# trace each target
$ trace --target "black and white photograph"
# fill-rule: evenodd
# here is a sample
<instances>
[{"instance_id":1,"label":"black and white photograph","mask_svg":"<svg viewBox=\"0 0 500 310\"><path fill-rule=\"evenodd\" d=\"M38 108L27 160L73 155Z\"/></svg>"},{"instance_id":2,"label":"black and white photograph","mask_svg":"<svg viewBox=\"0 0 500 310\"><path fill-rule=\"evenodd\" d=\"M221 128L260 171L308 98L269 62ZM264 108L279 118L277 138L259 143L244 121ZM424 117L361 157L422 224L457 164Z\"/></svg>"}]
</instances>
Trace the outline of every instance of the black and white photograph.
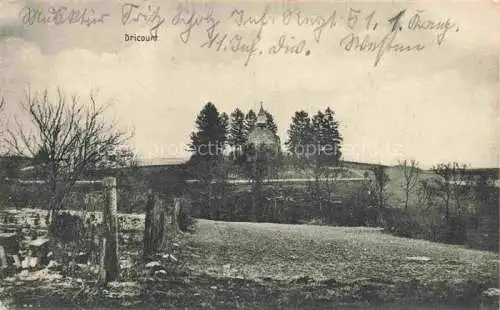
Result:
<instances>
[{"instance_id":1,"label":"black and white photograph","mask_svg":"<svg viewBox=\"0 0 500 310\"><path fill-rule=\"evenodd\" d=\"M500 187L500 2L493 0L427 1L239 0L0 0L0 309L330 309L495 310L500 308L499 200Z\"/></svg>"}]
</instances>

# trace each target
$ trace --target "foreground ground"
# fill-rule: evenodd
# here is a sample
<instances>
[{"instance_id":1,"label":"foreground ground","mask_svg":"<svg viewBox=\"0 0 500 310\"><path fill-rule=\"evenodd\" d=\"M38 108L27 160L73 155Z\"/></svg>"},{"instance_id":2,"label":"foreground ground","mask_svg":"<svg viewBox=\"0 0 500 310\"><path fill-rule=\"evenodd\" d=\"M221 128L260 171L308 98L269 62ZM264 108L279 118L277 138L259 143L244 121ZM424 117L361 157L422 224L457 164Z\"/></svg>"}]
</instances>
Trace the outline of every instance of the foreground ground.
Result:
<instances>
[{"instance_id":1,"label":"foreground ground","mask_svg":"<svg viewBox=\"0 0 500 310\"><path fill-rule=\"evenodd\" d=\"M105 288L95 288L95 270L82 266L71 274L52 269L25 271L0 281L0 297L9 308L29 307L34 308L75 307L92 308L161 308L166 309L191 308L232 309L236 308L255 309L297 308L306 309L457 309L498 309L498 302L483 294L490 288L498 288L499 258L497 254L466 249L460 247L390 236L376 229L254 223L234 223L198 220L195 232L173 237L169 251L158 257L155 266L146 267L140 258L141 244L141 225L121 243L122 276L120 281L112 283Z\"/></svg>"}]
</instances>

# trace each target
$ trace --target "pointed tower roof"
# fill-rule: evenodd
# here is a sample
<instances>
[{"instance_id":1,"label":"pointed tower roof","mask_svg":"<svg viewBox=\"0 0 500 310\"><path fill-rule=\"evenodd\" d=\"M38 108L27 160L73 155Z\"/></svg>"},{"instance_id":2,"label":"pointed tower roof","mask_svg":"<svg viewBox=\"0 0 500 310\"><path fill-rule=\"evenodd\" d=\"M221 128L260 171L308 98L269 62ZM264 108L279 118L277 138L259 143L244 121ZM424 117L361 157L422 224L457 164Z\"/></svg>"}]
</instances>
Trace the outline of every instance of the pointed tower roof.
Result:
<instances>
[{"instance_id":1,"label":"pointed tower roof","mask_svg":"<svg viewBox=\"0 0 500 310\"><path fill-rule=\"evenodd\" d=\"M264 109L263 108L263 103L261 100L260 105L261 103L260 107L259 114L258 112L256 123L258 125L266 125L267 123L267 115Z\"/></svg>"},{"instance_id":2,"label":"pointed tower roof","mask_svg":"<svg viewBox=\"0 0 500 310\"><path fill-rule=\"evenodd\" d=\"M252 144L256 146L263 146L263 145L276 151L279 151L279 138L271 132L271 130L267 127L268 117L266 112L263 107L263 103L261 102L260 110L257 116L256 125L254 129L250 133L248 137L248 144Z\"/></svg>"}]
</instances>

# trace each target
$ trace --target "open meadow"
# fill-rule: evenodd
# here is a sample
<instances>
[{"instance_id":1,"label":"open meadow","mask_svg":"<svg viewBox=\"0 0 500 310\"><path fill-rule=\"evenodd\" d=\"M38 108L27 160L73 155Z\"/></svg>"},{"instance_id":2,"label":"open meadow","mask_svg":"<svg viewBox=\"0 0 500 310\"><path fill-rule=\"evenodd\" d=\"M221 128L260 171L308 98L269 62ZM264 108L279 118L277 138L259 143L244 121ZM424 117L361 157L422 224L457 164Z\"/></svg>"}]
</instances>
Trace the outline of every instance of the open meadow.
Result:
<instances>
[{"instance_id":1,"label":"open meadow","mask_svg":"<svg viewBox=\"0 0 500 310\"><path fill-rule=\"evenodd\" d=\"M75 264L71 270L55 263L45 267L28 269L1 279L0 299L6 306L18 308L51 308L55 305L73 308L103 308L220 309L373 309L498 309L498 301L487 295L489 289L498 288L499 259L498 254L456 246L391 236L377 228L357 227L339 227L261 223L225 222L197 219L194 232L171 235L168 248L147 264L141 260L143 225L143 216L121 214L120 258L121 272L119 280L102 287L96 286L97 266L90 264ZM27 218L26 214L17 211L16 217Z\"/></svg>"}]
</instances>

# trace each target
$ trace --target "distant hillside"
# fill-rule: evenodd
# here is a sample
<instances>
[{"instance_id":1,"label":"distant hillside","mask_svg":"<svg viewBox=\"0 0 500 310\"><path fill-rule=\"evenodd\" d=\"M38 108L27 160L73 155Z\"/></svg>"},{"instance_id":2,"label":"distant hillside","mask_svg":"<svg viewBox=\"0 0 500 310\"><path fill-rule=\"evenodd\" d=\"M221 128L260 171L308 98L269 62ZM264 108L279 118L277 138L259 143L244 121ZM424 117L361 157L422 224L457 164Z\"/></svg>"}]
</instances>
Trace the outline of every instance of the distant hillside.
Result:
<instances>
[{"instance_id":1,"label":"distant hillside","mask_svg":"<svg viewBox=\"0 0 500 310\"><path fill-rule=\"evenodd\" d=\"M343 167L348 168L356 169L367 170L371 169L377 166L382 166L387 167L389 166L372 163L357 162L351 161L341 161L340 165Z\"/></svg>"},{"instance_id":2,"label":"distant hillside","mask_svg":"<svg viewBox=\"0 0 500 310\"><path fill-rule=\"evenodd\" d=\"M498 180L500 175L500 168L472 168L467 170L466 172L469 176L478 178L480 177L491 178L495 180Z\"/></svg>"}]
</instances>

